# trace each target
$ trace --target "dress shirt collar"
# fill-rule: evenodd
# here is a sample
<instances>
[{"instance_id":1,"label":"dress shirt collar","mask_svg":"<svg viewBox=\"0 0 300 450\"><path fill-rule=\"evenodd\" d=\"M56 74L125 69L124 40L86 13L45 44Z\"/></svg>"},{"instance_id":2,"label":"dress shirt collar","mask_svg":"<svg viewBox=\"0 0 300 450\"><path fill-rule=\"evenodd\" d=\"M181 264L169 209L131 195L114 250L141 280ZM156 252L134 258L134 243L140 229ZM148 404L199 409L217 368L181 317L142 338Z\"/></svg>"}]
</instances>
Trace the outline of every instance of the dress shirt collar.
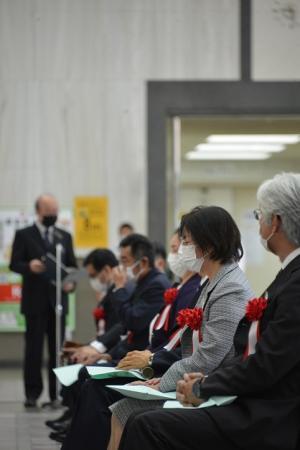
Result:
<instances>
[{"instance_id":1,"label":"dress shirt collar","mask_svg":"<svg viewBox=\"0 0 300 450\"><path fill-rule=\"evenodd\" d=\"M46 230L46 228L38 219L35 223L38 229L39 230L42 237L45 238ZM49 229L49 235L51 239L53 236L54 230L54 226L50 226Z\"/></svg>"},{"instance_id":2,"label":"dress shirt collar","mask_svg":"<svg viewBox=\"0 0 300 450\"><path fill-rule=\"evenodd\" d=\"M287 256L282 263L282 270L286 268L290 262L292 262L296 257L300 255L300 247L298 247Z\"/></svg>"}]
</instances>

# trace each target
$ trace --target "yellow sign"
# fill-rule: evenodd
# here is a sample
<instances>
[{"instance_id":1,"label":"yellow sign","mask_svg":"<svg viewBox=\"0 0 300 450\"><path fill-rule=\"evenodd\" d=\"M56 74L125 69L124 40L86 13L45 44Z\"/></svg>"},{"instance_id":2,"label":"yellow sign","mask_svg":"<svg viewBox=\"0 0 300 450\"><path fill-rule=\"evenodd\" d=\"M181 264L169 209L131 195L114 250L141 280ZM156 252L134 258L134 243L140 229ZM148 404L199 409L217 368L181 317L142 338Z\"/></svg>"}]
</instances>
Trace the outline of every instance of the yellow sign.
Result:
<instances>
[{"instance_id":1,"label":"yellow sign","mask_svg":"<svg viewBox=\"0 0 300 450\"><path fill-rule=\"evenodd\" d=\"M108 247L108 201L107 197L85 196L83 197L76 197L74 200L75 235L75 246L78 248L83 248Z\"/></svg>"}]
</instances>

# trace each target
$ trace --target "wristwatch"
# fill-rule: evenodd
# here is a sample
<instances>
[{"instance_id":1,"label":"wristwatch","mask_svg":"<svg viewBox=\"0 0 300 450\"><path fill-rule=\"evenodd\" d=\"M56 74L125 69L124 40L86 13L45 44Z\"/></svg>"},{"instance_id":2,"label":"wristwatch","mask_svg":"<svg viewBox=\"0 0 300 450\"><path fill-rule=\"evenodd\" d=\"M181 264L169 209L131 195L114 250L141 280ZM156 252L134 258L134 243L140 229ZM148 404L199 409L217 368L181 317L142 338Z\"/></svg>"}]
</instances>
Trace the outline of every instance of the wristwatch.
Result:
<instances>
[{"instance_id":1,"label":"wristwatch","mask_svg":"<svg viewBox=\"0 0 300 450\"><path fill-rule=\"evenodd\" d=\"M141 370L141 371L143 375L146 379L150 379L153 378L154 372L153 368L151 367L152 365L153 360L154 356L154 353L152 353L149 358L148 361L148 365Z\"/></svg>"},{"instance_id":2,"label":"wristwatch","mask_svg":"<svg viewBox=\"0 0 300 450\"><path fill-rule=\"evenodd\" d=\"M195 397L199 398L200 400L201 396L201 384L202 380L198 380L193 384L192 389L192 391Z\"/></svg>"}]
</instances>

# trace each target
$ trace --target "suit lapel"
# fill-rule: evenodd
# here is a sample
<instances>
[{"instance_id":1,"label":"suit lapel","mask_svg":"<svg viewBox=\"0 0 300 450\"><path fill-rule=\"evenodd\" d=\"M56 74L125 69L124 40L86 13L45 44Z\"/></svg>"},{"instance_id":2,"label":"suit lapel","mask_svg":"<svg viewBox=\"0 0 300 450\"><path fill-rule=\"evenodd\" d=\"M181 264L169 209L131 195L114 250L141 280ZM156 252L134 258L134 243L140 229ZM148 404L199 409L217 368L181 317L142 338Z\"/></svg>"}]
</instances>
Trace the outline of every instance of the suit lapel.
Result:
<instances>
[{"instance_id":1,"label":"suit lapel","mask_svg":"<svg viewBox=\"0 0 300 450\"><path fill-rule=\"evenodd\" d=\"M269 287L266 289L265 294L267 293L266 298L270 298L272 301L284 287L290 278L293 272L300 269L300 255L293 260L288 265L285 269L279 271L276 277Z\"/></svg>"},{"instance_id":2,"label":"suit lapel","mask_svg":"<svg viewBox=\"0 0 300 450\"><path fill-rule=\"evenodd\" d=\"M265 329L268 324L269 320L271 320L273 316L275 309L276 309L277 299L279 295L285 288L287 283L289 282L290 278L295 271L300 270L300 256L298 256L283 270L278 273L276 278L267 290L269 299L268 306L265 311L262 318L260 323L261 331Z\"/></svg>"},{"instance_id":3,"label":"suit lapel","mask_svg":"<svg viewBox=\"0 0 300 450\"><path fill-rule=\"evenodd\" d=\"M36 224L34 224L31 229L31 233L34 241L39 243L44 250L45 250L46 246L45 247L45 242Z\"/></svg>"},{"instance_id":4,"label":"suit lapel","mask_svg":"<svg viewBox=\"0 0 300 450\"><path fill-rule=\"evenodd\" d=\"M211 292L224 276L238 267L238 265L235 261L234 263L226 264L221 267L219 271L215 276L209 283L207 287L207 291L208 293Z\"/></svg>"}]
</instances>

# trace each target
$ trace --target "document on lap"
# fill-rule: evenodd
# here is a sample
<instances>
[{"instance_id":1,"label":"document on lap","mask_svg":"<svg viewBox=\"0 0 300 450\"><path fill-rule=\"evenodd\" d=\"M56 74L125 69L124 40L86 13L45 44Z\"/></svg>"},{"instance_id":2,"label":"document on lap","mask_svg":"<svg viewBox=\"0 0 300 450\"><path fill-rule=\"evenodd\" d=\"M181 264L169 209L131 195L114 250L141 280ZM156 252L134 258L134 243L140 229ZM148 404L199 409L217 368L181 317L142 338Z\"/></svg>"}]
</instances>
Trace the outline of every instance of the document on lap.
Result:
<instances>
[{"instance_id":1,"label":"document on lap","mask_svg":"<svg viewBox=\"0 0 300 450\"><path fill-rule=\"evenodd\" d=\"M163 408L177 409L179 408L192 409L196 409L209 407L214 406L223 406L231 404L237 397L238 396L211 396L207 401L196 407L190 406L191 407L186 407L182 405L177 401L169 401L165 402Z\"/></svg>"},{"instance_id":2,"label":"document on lap","mask_svg":"<svg viewBox=\"0 0 300 450\"><path fill-rule=\"evenodd\" d=\"M74 365L70 365L54 368L53 370L56 376L62 385L66 386L70 386L71 385L77 381L79 372L80 370L83 366L82 364L72 364Z\"/></svg>"},{"instance_id":3,"label":"document on lap","mask_svg":"<svg viewBox=\"0 0 300 450\"><path fill-rule=\"evenodd\" d=\"M117 369L110 367L87 366L86 368L91 378L96 379L106 379L120 377L128 377L137 378L141 380L146 380L146 378L142 375L140 371L136 370L127 370Z\"/></svg>"},{"instance_id":4,"label":"document on lap","mask_svg":"<svg viewBox=\"0 0 300 450\"><path fill-rule=\"evenodd\" d=\"M168 392L164 393L151 388L147 386L139 385L126 385L122 386L116 385L117 386L111 385L107 385L106 387L110 388L122 394L127 397L143 400L157 400L176 399L176 392Z\"/></svg>"}]
</instances>

